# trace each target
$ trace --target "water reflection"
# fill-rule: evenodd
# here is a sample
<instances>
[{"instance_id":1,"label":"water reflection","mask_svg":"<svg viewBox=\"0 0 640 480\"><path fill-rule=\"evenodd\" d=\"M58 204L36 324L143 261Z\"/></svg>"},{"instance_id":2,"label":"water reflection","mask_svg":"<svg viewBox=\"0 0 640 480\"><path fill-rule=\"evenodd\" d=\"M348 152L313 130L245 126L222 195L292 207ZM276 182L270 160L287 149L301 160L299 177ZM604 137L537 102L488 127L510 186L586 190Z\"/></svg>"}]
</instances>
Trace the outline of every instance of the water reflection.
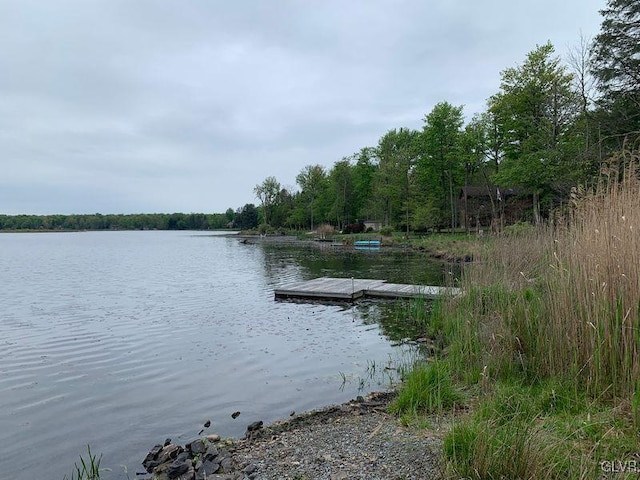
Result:
<instances>
[{"instance_id":1,"label":"water reflection","mask_svg":"<svg viewBox=\"0 0 640 480\"><path fill-rule=\"evenodd\" d=\"M336 248L325 244L313 245L306 244L272 243L265 242L256 245L264 252L265 271L272 284L283 284L283 278L291 278L294 273L300 275L305 280L324 276L366 278L386 280L391 283L406 283L428 285L444 285L459 277L460 266L448 264L433 259L423 253L391 248L374 251L361 251L350 248Z\"/></svg>"}]
</instances>

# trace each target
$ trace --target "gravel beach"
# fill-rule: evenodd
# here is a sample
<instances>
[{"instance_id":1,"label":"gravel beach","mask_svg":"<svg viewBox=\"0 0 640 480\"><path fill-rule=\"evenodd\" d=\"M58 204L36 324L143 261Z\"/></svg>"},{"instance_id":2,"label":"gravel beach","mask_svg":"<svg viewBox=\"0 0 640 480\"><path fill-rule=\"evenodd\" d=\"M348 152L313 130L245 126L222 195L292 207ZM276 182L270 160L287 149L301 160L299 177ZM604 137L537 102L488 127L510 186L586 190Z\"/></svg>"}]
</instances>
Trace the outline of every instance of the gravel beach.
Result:
<instances>
[{"instance_id":1,"label":"gravel beach","mask_svg":"<svg viewBox=\"0 0 640 480\"><path fill-rule=\"evenodd\" d=\"M377 393L359 400L296 416L291 419L273 424L248 435L246 439L237 441L230 449L237 467L243 469L247 478L268 480L272 479L327 480L357 479L380 480L418 479L422 480L442 478L440 462L441 452L441 432L437 432L402 426L396 417L386 413L386 407L393 393Z\"/></svg>"},{"instance_id":2,"label":"gravel beach","mask_svg":"<svg viewBox=\"0 0 640 480\"><path fill-rule=\"evenodd\" d=\"M244 439L222 439L216 434L205 435L189 442L183 446L171 443L169 439L153 448L142 463L153 480L348 480L429 480L442 478L441 458L442 436L447 428L428 429L403 426L396 417L387 413L388 404L395 394L391 392L375 392L365 398L360 397L350 402L297 415L293 411L290 418L265 426L259 420L249 425Z\"/></svg>"}]
</instances>

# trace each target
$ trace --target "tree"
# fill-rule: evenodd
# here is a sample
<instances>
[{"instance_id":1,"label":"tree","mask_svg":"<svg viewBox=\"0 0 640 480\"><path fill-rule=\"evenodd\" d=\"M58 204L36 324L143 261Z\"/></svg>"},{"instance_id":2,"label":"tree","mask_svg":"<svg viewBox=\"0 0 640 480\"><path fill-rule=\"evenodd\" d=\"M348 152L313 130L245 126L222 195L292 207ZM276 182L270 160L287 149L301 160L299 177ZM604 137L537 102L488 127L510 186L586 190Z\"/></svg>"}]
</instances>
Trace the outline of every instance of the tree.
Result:
<instances>
[{"instance_id":1,"label":"tree","mask_svg":"<svg viewBox=\"0 0 640 480\"><path fill-rule=\"evenodd\" d=\"M301 194L305 202L309 209L311 230L314 230L314 212L317 200L319 198L325 187L326 174L324 168L320 165L306 165L303 169L296 177L296 181L302 190Z\"/></svg>"},{"instance_id":2,"label":"tree","mask_svg":"<svg viewBox=\"0 0 640 480\"><path fill-rule=\"evenodd\" d=\"M569 47L567 58L568 64L573 74L574 80L574 89L578 97L579 105L579 114L575 120L572 130L572 135L581 140L580 149L575 152L576 157L581 158L581 163L586 166L591 164L592 176L597 169L599 161L598 135L599 129L593 114L593 107L596 96L596 80L591 71L591 49L592 41L580 34L579 44Z\"/></svg>"},{"instance_id":3,"label":"tree","mask_svg":"<svg viewBox=\"0 0 640 480\"><path fill-rule=\"evenodd\" d=\"M228 208L225 213L225 215L227 222L232 222L234 219L234 211L232 208Z\"/></svg>"},{"instance_id":4,"label":"tree","mask_svg":"<svg viewBox=\"0 0 640 480\"><path fill-rule=\"evenodd\" d=\"M404 128L394 129L389 131L380 139L376 152L378 159L378 168L375 181L375 191L379 204L379 208L383 216L385 225L398 224L404 224L407 231L410 225L411 195L411 176L417 157L417 151L416 144L418 132Z\"/></svg>"},{"instance_id":5,"label":"tree","mask_svg":"<svg viewBox=\"0 0 640 480\"><path fill-rule=\"evenodd\" d=\"M488 122L490 117L483 115L475 115L461 133L459 141L460 148L459 149L464 171L464 190L463 201L466 218L460 219L468 233L470 232L470 222L468 217L469 213L467 192L474 176L477 172L481 172L485 187L490 198L492 215L492 220L495 221L496 217L496 211L494 198L494 194L488 180L488 176L486 172L489 144L488 136L491 131L492 127Z\"/></svg>"},{"instance_id":6,"label":"tree","mask_svg":"<svg viewBox=\"0 0 640 480\"><path fill-rule=\"evenodd\" d=\"M640 134L640 3L636 0L608 0L606 8L600 12L603 17L600 33L595 38L592 49L592 72L598 82L598 89L603 94L598 104L601 108L600 117L607 134L621 138L630 134L637 139Z\"/></svg>"},{"instance_id":7,"label":"tree","mask_svg":"<svg viewBox=\"0 0 640 480\"><path fill-rule=\"evenodd\" d=\"M595 93L595 78L590 71L591 67L591 47L592 41L581 34L579 40L578 44L569 47L567 58L567 62L573 73L574 84L574 88L578 95L580 100L580 110L583 115L587 115L594 101Z\"/></svg>"},{"instance_id":8,"label":"tree","mask_svg":"<svg viewBox=\"0 0 640 480\"><path fill-rule=\"evenodd\" d=\"M278 193L270 212L270 223L273 227L278 228L286 225L288 216L293 208L293 198L289 191L285 188L282 188Z\"/></svg>"},{"instance_id":9,"label":"tree","mask_svg":"<svg viewBox=\"0 0 640 480\"><path fill-rule=\"evenodd\" d=\"M276 200L281 188L280 184L275 177L269 176L261 184L254 186L254 192L256 196L262 203L263 223L269 225L270 211Z\"/></svg>"},{"instance_id":10,"label":"tree","mask_svg":"<svg viewBox=\"0 0 640 480\"><path fill-rule=\"evenodd\" d=\"M258 213L257 209L254 204L245 204L242 208L237 210L234 221L234 227L243 230L256 228L258 225Z\"/></svg>"},{"instance_id":11,"label":"tree","mask_svg":"<svg viewBox=\"0 0 640 480\"><path fill-rule=\"evenodd\" d=\"M353 199L355 195L353 187L353 176L352 167L348 159L345 158L340 161L336 162L328 175L328 186L327 193L330 198L330 217L335 220L336 225L341 229L345 225L352 222L355 218L353 209L354 205Z\"/></svg>"},{"instance_id":12,"label":"tree","mask_svg":"<svg viewBox=\"0 0 640 480\"><path fill-rule=\"evenodd\" d=\"M573 142L577 138L569 133L579 110L579 99L572 87L573 77L554 55L554 47L548 42L529 53L523 65L503 71L500 92L489 99L489 110L498 120L504 130L504 158L495 177L498 184L509 187L525 186L534 192L534 219L539 220L538 199L552 200L552 193L566 195L574 179L583 172L583 167L573 162L575 150Z\"/></svg>"},{"instance_id":13,"label":"tree","mask_svg":"<svg viewBox=\"0 0 640 480\"><path fill-rule=\"evenodd\" d=\"M375 162L375 149L371 147L362 148L353 158L357 161L353 168L353 173L354 177L353 184L354 191L353 206L356 218L363 219L371 219L376 216L373 211L373 198L374 178L377 170L377 166Z\"/></svg>"},{"instance_id":14,"label":"tree","mask_svg":"<svg viewBox=\"0 0 640 480\"><path fill-rule=\"evenodd\" d=\"M450 225L452 229L456 227L456 213L454 191L454 186L458 186L463 173L463 168L460 156L460 146L459 142L463 123L463 106L456 107L446 102L440 102L434 106L431 112L424 117L421 154L416 173L418 182L427 198L423 203L427 213L432 216L438 209L441 213L448 211L450 215ZM424 222L425 213L420 212L421 222Z\"/></svg>"}]
</instances>

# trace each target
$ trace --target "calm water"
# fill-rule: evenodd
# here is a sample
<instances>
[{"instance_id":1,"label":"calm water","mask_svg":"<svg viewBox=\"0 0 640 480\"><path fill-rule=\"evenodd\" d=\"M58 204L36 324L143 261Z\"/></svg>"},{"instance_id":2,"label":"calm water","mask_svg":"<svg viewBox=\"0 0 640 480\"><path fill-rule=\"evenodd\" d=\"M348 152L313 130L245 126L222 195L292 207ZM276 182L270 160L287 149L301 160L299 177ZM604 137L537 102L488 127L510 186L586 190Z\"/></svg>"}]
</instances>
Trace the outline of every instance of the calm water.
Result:
<instances>
[{"instance_id":1,"label":"calm water","mask_svg":"<svg viewBox=\"0 0 640 480\"><path fill-rule=\"evenodd\" d=\"M147 450L168 437L182 443L196 435L207 418L213 422L208 432L241 437L247 424L257 420L271 421L287 417L292 410L299 412L354 398L370 364L385 364L406 355L407 346L396 347L380 323L386 308L375 304L325 305L273 301L273 288L286 283L326 275L384 279L397 282L441 283L444 267L415 255L399 252L393 254L337 252L329 248L298 248L274 244L243 244L234 238L195 232L92 232L82 233L2 234L0 238L0 466L1 478L32 480L36 478L63 479L90 443L92 450L103 454L102 466L113 469L104 479L133 479ZM243 413L235 420L230 417L235 410ZM343 375L355 381L342 384ZM381 388L373 382L367 388Z\"/></svg>"}]
</instances>

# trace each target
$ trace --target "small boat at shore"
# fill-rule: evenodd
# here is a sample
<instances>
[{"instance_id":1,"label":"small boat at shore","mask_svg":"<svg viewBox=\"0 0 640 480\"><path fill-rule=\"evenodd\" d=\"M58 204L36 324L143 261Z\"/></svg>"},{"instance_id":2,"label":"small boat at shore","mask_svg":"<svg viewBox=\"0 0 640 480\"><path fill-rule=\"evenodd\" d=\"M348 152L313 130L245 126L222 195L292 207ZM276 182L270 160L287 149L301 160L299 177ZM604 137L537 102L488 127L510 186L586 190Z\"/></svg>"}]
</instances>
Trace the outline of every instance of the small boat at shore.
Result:
<instances>
[{"instance_id":1,"label":"small boat at shore","mask_svg":"<svg viewBox=\"0 0 640 480\"><path fill-rule=\"evenodd\" d=\"M381 245L381 240L358 240L354 241L354 246L359 247L378 247L378 249Z\"/></svg>"},{"instance_id":2,"label":"small boat at shore","mask_svg":"<svg viewBox=\"0 0 640 480\"><path fill-rule=\"evenodd\" d=\"M354 241L354 247L356 250L360 250L375 251L381 249L381 240L376 240L370 239L372 240L358 240Z\"/></svg>"}]
</instances>

